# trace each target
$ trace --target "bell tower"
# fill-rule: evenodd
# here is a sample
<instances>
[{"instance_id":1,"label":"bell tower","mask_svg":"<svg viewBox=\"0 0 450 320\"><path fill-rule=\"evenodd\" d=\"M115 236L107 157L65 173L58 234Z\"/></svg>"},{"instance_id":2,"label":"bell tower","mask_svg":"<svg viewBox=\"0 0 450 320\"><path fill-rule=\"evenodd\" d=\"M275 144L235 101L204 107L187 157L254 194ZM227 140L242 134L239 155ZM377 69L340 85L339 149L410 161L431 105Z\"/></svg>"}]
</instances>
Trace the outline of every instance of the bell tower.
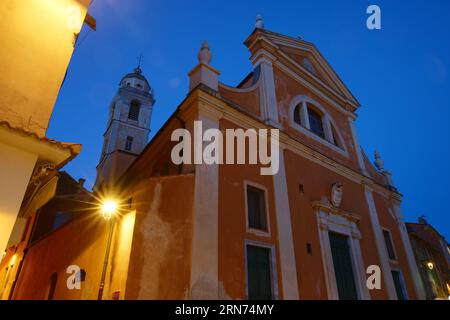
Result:
<instances>
[{"instance_id":1,"label":"bell tower","mask_svg":"<svg viewBox=\"0 0 450 320\"><path fill-rule=\"evenodd\" d=\"M133 72L124 76L120 82L119 88L112 101L109 108L109 117L106 131L104 134L104 142L99 164L97 168L96 188L110 183L119 178L134 160L143 150L147 144L150 131L150 125L153 107L155 101L153 91L147 80L142 74L143 73L139 65Z\"/></svg>"}]
</instances>

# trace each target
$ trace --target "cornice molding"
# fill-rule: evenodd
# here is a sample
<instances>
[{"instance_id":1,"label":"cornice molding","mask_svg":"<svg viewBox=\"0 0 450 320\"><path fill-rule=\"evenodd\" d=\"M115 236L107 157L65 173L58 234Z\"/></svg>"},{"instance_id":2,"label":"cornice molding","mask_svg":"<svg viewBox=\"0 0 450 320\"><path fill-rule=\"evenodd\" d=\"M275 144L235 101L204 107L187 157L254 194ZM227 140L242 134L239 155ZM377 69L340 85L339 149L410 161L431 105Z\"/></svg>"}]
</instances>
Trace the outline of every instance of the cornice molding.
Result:
<instances>
[{"instance_id":1,"label":"cornice molding","mask_svg":"<svg viewBox=\"0 0 450 320\"><path fill-rule=\"evenodd\" d=\"M334 207L332 204L327 201L322 200L320 201L313 201L312 204L313 209L335 215L340 216L352 222L358 223L361 219L361 217L357 214Z\"/></svg>"}]
</instances>

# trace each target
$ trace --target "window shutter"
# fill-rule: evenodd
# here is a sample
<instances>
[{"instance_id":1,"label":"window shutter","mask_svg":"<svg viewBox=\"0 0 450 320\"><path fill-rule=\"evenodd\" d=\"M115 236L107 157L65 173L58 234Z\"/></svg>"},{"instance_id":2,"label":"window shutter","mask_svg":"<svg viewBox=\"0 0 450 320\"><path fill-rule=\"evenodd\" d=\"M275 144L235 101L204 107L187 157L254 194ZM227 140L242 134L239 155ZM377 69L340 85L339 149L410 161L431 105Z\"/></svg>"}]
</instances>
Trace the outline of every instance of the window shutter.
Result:
<instances>
[{"instance_id":1,"label":"window shutter","mask_svg":"<svg viewBox=\"0 0 450 320\"><path fill-rule=\"evenodd\" d=\"M248 285L248 300L269 300L273 299L272 292L271 270L270 261L270 249L261 247L248 245L247 248L247 263Z\"/></svg>"},{"instance_id":2,"label":"window shutter","mask_svg":"<svg viewBox=\"0 0 450 320\"><path fill-rule=\"evenodd\" d=\"M329 236L335 274L339 297L340 300L357 300L358 297L355 284L354 275L351 258L350 252L350 248L348 242L348 237L338 234L329 232Z\"/></svg>"}]
</instances>

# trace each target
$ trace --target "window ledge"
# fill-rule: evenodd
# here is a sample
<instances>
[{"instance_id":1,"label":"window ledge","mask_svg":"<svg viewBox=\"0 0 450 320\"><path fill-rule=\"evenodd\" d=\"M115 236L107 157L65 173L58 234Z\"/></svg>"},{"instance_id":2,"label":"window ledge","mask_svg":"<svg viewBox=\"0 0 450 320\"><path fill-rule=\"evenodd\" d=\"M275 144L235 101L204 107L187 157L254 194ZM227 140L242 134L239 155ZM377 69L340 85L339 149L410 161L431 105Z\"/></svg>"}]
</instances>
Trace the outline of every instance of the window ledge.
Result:
<instances>
[{"instance_id":1,"label":"window ledge","mask_svg":"<svg viewBox=\"0 0 450 320\"><path fill-rule=\"evenodd\" d=\"M291 122L291 127L302 133L325 146L342 155L347 158L349 158L349 155L347 150L338 146L319 136L314 133L310 130L294 122Z\"/></svg>"},{"instance_id":2,"label":"window ledge","mask_svg":"<svg viewBox=\"0 0 450 320\"><path fill-rule=\"evenodd\" d=\"M247 233L255 235L261 237L270 238L271 236L271 235L270 231L265 231L257 229L249 228L245 231L247 231Z\"/></svg>"}]
</instances>

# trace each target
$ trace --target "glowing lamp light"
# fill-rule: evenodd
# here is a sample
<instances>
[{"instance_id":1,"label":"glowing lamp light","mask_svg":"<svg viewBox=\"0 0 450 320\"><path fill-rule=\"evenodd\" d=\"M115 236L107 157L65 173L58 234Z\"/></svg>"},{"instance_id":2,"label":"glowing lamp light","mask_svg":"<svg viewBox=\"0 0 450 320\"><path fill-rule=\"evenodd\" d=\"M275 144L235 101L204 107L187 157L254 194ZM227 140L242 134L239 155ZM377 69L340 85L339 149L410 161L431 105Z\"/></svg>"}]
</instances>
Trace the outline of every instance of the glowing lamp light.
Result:
<instances>
[{"instance_id":1,"label":"glowing lamp light","mask_svg":"<svg viewBox=\"0 0 450 320\"><path fill-rule=\"evenodd\" d=\"M107 200L103 202L102 206L102 210L103 216L105 219L105 220L109 220L116 214L118 207L118 205L116 201L112 200Z\"/></svg>"},{"instance_id":2,"label":"glowing lamp light","mask_svg":"<svg viewBox=\"0 0 450 320\"><path fill-rule=\"evenodd\" d=\"M428 262L427 265L427 266L429 270L433 270L434 268L434 264L432 262Z\"/></svg>"}]
</instances>

